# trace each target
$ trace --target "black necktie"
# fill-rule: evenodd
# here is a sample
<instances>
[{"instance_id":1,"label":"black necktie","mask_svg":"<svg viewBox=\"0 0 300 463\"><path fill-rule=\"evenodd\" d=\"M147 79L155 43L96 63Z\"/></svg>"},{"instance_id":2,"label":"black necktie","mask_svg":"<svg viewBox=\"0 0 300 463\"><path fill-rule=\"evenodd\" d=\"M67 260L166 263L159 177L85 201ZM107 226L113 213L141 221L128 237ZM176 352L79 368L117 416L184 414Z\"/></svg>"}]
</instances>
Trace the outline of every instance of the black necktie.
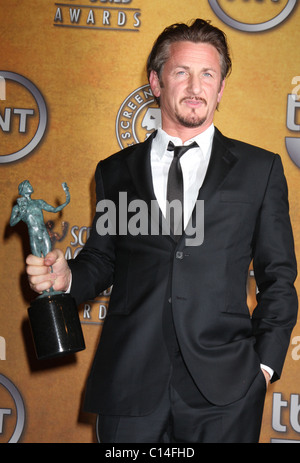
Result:
<instances>
[{"instance_id":1,"label":"black necktie","mask_svg":"<svg viewBox=\"0 0 300 463\"><path fill-rule=\"evenodd\" d=\"M198 146L196 142L191 143L190 145L184 146L175 146L170 140L168 147L168 151L174 151L174 157L169 169L168 177L167 190L167 202L168 200L167 208L172 201L176 199L180 201L182 206L182 214L175 214L176 219L174 222L174 209L172 214L167 214L167 217L169 217L170 223L170 229L174 236L177 235L177 239L182 234L183 228L183 179L181 167L180 162L180 158L184 153L190 149Z\"/></svg>"}]
</instances>

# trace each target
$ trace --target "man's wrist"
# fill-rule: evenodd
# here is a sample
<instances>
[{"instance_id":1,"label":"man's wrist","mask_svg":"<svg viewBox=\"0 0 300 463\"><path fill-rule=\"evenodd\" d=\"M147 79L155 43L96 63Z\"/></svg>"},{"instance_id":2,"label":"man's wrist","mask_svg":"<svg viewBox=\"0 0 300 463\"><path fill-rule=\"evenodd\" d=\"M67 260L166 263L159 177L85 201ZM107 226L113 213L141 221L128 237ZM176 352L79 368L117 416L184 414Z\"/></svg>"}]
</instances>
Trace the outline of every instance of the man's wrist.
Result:
<instances>
[{"instance_id":1,"label":"man's wrist","mask_svg":"<svg viewBox=\"0 0 300 463\"><path fill-rule=\"evenodd\" d=\"M72 283L72 273L70 270L70 276L69 285L66 291L64 292L68 294L69 294L71 289Z\"/></svg>"},{"instance_id":2,"label":"man's wrist","mask_svg":"<svg viewBox=\"0 0 300 463\"><path fill-rule=\"evenodd\" d=\"M271 379L274 373L274 370L271 368L263 364L260 364L261 369L266 371L269 374L270 378Z\"/></svg>"}]
</instances>

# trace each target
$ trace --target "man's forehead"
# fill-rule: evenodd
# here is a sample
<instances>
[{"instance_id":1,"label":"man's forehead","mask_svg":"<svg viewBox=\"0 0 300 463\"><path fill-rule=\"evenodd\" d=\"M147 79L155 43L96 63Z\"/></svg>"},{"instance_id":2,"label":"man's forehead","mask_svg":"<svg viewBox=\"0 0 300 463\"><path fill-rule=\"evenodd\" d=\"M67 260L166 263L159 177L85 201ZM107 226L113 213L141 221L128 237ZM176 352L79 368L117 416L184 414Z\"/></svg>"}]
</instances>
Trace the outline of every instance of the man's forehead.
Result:
<instances>
[{"instance_id":1,"label":"man's forehead","mask_svg":"<svg viewBox=\"0 0 300 463\"><path fill-rule=\"evenodd\" d=\"M173 62L180 60L182 64L190 62L199 63L205 62L220 64L220 56L218 50L212 45L208 43L183 41L173 42L170 46L168 62L172 61Z\"/></svg>"}]
</instances>

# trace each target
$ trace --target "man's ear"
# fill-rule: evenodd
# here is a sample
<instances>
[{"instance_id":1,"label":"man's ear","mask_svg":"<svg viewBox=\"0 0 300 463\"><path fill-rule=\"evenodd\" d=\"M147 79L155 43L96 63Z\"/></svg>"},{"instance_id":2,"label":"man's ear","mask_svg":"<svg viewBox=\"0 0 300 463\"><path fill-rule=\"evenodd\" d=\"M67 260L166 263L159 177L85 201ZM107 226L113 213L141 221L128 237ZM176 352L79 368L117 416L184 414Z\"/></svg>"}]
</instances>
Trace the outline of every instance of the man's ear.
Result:
<instances>
[{"instance_id":1,"label":"man's ear","mask_svg":"<svg viewBox=\"0 0 300 463\"><path fill-rule=\"evenodd\" d=\"M153 95L157 98L159 98L161 93L161 88L159 78L157 74L157 72L152 70L150 73L149 80L150 85Z\"/></svg>"}]
</instances>

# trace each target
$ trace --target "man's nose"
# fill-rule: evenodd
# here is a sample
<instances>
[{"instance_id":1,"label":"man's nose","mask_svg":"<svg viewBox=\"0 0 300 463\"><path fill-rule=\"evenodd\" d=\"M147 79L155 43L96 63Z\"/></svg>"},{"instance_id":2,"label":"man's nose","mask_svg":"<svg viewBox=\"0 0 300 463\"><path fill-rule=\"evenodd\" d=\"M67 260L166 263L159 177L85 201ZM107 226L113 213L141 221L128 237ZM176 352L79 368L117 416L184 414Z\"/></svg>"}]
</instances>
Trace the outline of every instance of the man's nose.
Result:
<instances>
[{"instance_id":1,"label":"man's nose","mask_svg":"<svg viewBox=\"0 0 300 463\"><path fill-rule=\"evenodd\" d=\"M189 78L188 87L190 92L195 95L201 93L202 87L201 78L197 76L193 75L192 74Z\"/></svg>"}]
</instances>

